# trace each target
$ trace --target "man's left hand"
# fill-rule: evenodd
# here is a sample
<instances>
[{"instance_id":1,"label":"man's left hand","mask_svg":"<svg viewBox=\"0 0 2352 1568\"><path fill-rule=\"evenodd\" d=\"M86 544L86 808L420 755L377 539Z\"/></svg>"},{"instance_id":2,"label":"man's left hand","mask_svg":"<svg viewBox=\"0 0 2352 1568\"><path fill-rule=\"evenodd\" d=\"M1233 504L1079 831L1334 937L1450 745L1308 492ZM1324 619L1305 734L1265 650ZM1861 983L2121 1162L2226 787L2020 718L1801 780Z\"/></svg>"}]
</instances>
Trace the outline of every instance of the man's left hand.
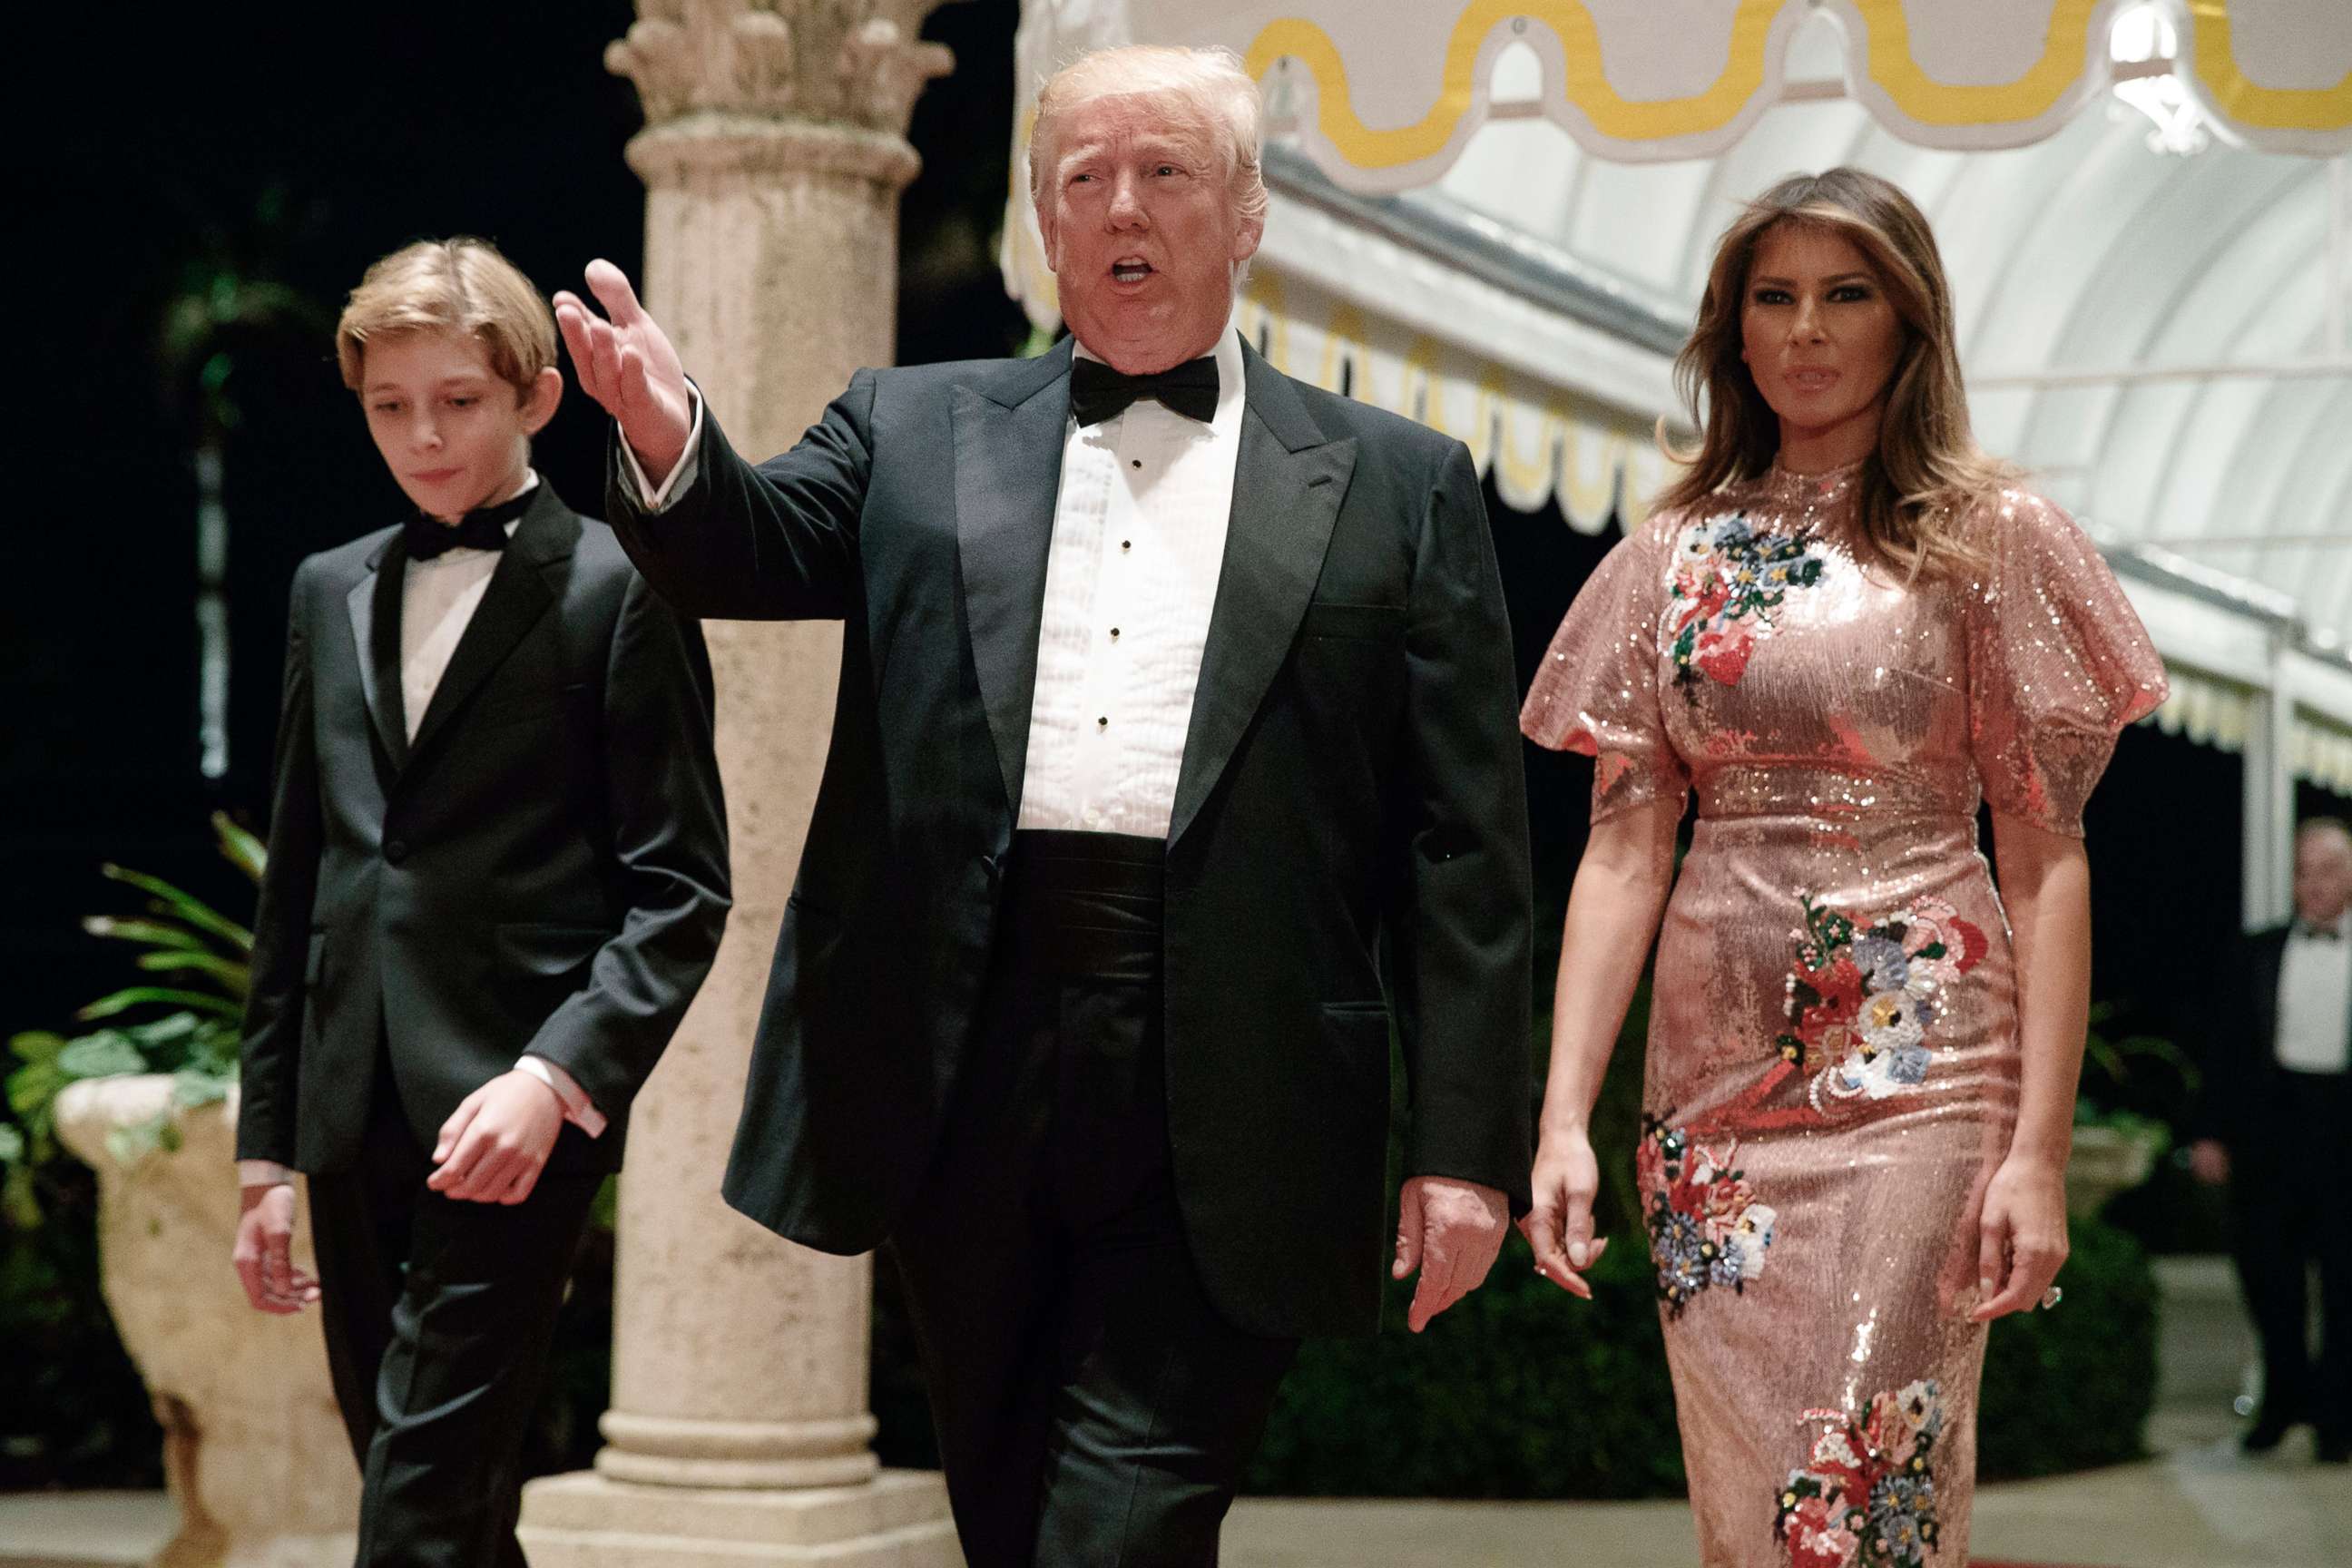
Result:
<instances>
[{"instance_id":1,"label":"man's left hand","mask_svg":"<svg viewBox=\"0 0 2352 1568\"><path fill-rule=\"evenodd\" d=\"M1407 1180L1402 1188L1393 1276L1402 1280L1419 1268L1422 1273L1408 1311L1408 1327L1418 1334L1429 1322L1482 1283L1496 1258L1509 1226L1506 1196L1498 1189L1445 1177L1420 1176Z\"/></svg>"},{"instance_id":2,"label":"man's left hand","mask_svg":"<svg viewBox=\"0 0 2352 1568\"><path fill-rule=\"evenodd\" d=\"M466 1098L441 1128L432 1157L437 1168L426 1180L427 1188L455 1200L518 1205L529 1196L563 1125L563 1106L551 1087L529 1073L511 1069L482 1086Z\"/></svg>"}]
</instances>

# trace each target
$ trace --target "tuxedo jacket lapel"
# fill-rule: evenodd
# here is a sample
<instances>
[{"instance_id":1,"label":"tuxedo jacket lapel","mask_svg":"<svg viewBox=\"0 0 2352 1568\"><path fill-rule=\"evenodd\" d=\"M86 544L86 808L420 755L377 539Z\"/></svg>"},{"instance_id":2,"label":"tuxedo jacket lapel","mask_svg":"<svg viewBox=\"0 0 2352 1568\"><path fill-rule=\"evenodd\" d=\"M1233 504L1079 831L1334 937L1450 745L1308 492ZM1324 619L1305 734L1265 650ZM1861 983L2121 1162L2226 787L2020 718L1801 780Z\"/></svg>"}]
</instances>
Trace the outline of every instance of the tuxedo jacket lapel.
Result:
<instances>
[{"instance_id":1,"label":"tuxedo jacket lapel","mask_svg":"<svg viewBox=\"0 0 2352 1568\"><path fill-rule=\"evenodd\" d=\"M406 557L401 536L396 531L369 562L369 572L348 593L345 603L353 631L363 698L383 752L395 772L404 764L408 750L400 664L401 612Z\"/></svg>"},{"instance_id":2,"label":"tuxedo jacket lapel","mask_svg":"<svg viewBox=\"0 0 2352 1568\"><path fill-rule=\"evenodd\" d=\"M551 567L569 560L576 545L580 523L543 480L536 490L537 500L520 521L430 700L409 751L411 756L423 752L447 726L449 720L548 610L557 595L548 580Z\"/></svg>"},{"instance_id":3,"label":"tuxedo jacket lapel","mask_svg":"<svg viewBox=\"0 0 2352 1568\"><path fill-rule=\"evenodd\" d=\"M1066 341L1053 352L1020 364L992 386L957 386L952 398L956 520L961 586L972 658L1010 810L1018 816L1034 695L1045 586L1069 411L1070 345Z\"/></svg>"},{"instance_id":4,"label":"tuxedo jacket lapel","mask_svg":"<svg viewBox=\"0 0 2352 1568\"><path fill-rule=\"evenodd\" d=\"M1286 379L1244 345L1246 396L1227 539L1173 804L1169 839L1177 841L1198 812L1229 761L1288 652L1319 575L1339 505L1346 495L1356 456L1355 439L1328 441Z\"/></svg>"}]
</instances>

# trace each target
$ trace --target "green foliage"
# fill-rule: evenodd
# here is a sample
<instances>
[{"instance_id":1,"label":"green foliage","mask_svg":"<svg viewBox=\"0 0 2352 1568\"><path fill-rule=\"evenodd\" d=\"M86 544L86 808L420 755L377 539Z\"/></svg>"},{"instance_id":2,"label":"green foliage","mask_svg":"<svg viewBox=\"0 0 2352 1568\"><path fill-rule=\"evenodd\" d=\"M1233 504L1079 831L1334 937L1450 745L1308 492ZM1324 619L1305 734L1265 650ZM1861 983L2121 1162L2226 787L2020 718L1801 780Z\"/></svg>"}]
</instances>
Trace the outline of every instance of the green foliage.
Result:
<instances>
[{"instance_id":1,"label":"green foliage","mask_svg":"<svg viewBox=\"0 0 2352 1568\"><path fill-rule=\"evenodd\" d=\"M2195 1126L2195 1104L2203 1077L2197 1065L2170 1039L2131 1028L2126 1021L2145 1012L2125 1004L2101 1002L2091 1008L2081 1091L2075 1105L2076 1125L2108 1127L2151 1144L2158 1157L2149 1179L2103 1205L2101 1217L2126 1230L2157 1254L2210 1253L2228 1250L2230 1235L2225 1188L2198 1183L2189 1172L2183 1144Z\"/></svg>"},{"instance_id":2,"label":"green foliage","mask_svg":"<svg viewBox=\"0 0 2352 1568\"><path fill-rule=\"evenodd\" d=\"M5 1094L15 1124L0 1122L0 1342L7 1348L14 1383L0 1407L0 1489L26 1486L160 1486L160 1438L140 1376L119 1342L101 1294L97 1238L98 1184L94 1173L77 1161L59 1157L54 1138L53 1102L67 1085L80 1079L153 1072L173 1074L177 1106L218 1102L236 1079L238 1037L252 939L246 928L168 881L109 865L103 875L143 896L137 911L89 917L82 928L94 938L130 944L136 969L163 983L126 985L79 1010L79 1022L97 1026L76 1037L37 1028L10 1037ZM110 1135L110 1151L121 1160L178 1144L177 1129L166 1116ZM259 840L216 814L212 824L222 854L257 883L263 854Z\"/></svg>"},{"instance_id":3,"label":"green foliage","mask_svg":"<svg viewBox=\"0 0 2352 1568\"><path fill-rule=\"evenodd\" d=\"M1641 1252L1621 1237L1593 1272L1595 1301L1579 1302L1536 1275L1524 1243L1510 1241L1485 1285L1415 1337L1402 1327L1410 1284L1392 1284L1385 1330L1377 1339L1310 1342L1286 1383L1246 1483L1252 1491L1289 1495L1416 1496L1467 1498L1613 1498L1668 1495L1681 1489L1683 1471L1655 1302Z\"/></svg>"},{"instance_id":4,"label":"green foliage","mask_svg":"<svg viewBox=\"0 0 2352 1568\"><path fill-rule=\"evenodd\" d=\"M1682 1461L1630 1154L1638 1137L1649 998L1645 985L1632 1002L1591 1118L1602 1175L1595 1226L1613 1242L1591 1274L1595 1300L1579 1302L1535 1274L1529 1249L1514 1235L1484 1286L1414 1337L1404 1325L1412 1284L1391 1282L1381 1335L1372 1339L1309 1342L1286 1382L1246 1483L1250 1490L1280 1494L1505 1498L1620 1498L1672 1494L1682 1488ZM1549 1018L1538 1016L1533 1031L1534 1084L1542 1084L1549 1059ZM1402 1115L1391 1164L1401 1156Z\"/></svg>"},{"instance_id":5,"label":"green foliage","mask_svg":"<svg viewBox=\"0 0 2352 1568\"><path fill-rule=\"evenodd\" d=\"M2084 1101L2100 1108L2093 1116L2105 1121L2117 1112L2173 1124L2182 1122L2201 1084L2201 1071L2171 1039L2143 1032L2111 1034L2126 1009L2113 1001L2095 1002L2088 1014L2078 1120L2092 1120L2080 1112Z\"/></svg>"},{"instance_id":6,"label":"green foliage","mask_svg":"<svg viewBox=\"0 0 2352 1568\"><path fill-rule=\"evenodd\" d=\"M247 929L165 880L109 864L102 874L147 895L142 915L92 915L82 925L90 935L142 948L133 963L143 971L174 976L175 984L125 986L82 1007L77 1021L105 1026L71 1038L44 1029L17 1033L8 1043L17 1064L6 1079L6 1098L23 1132L0 1147L7 1184L1 1197L16 1224L38 1223L37 1188L20 1173L55 1158L52 1117L54 1100L68 1084L82 1079L145 1073L173 1074L175 1106L191 1107L220 1101L236 1075L239 1026L248 988L252 935ZM216 812L212 821L220 854L257 883L265 857L259 840ZM150 1123L116 1130L109 1138L110 1153L127 1161L156 1148L176 1148L179 1138L167 1115Z\"/></svg>"}]
</instances>

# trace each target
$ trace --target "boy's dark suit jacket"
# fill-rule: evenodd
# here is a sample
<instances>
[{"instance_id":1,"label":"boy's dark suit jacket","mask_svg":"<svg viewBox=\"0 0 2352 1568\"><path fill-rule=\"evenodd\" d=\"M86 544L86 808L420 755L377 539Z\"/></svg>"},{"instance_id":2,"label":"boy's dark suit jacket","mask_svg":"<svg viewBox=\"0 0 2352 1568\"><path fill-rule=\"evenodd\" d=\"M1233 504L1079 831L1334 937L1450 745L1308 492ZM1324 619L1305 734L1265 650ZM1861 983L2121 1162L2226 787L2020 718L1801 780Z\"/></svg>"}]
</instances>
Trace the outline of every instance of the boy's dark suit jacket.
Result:
<instances>
[{"instance_id":1,"label":"boy's dark suit jacket","mask_svg":"<svg viewBox=\"0 0 2352 1568\"><path fill-rule=\"evenodd\" d=\"M1385 1247L1391 1008L1413 1109L1404 1171L1486 1183L1525 1203L1529 1170L1529 868L1512 647L1477 479L1462 445L1412 423L1291 381L1251 353L1227 545L1174 803L1166 862L1164 961L1166 1091L1178 1205L1209 1300L1237 1328L1276 1336L1370 1331L1378 1323ZM1039 358L860 372L796 448L755 468L735 456L706 408L698 476L664 513L647 516L614 477L607 513L646 577L684 614L733 618L840 617L845 647L829 755L780 938L725 1194L735 1207L797 1242L847 1254L882 1243L925 1171L969 1040L995 932L1002 867L1019 813L1047 559L1071 391L1068 344Z\"/></svg>"},{"instance_id":2,"label":"boy's dark suit jacket","mask_svg":"<svg viewBox=\"0 0 2352 1568\"><path fill-rule=\"evenodd\" d=\"M238 1157L270 1159L312 1173L347 1168L358 1155L381 1038L411 1128L426 1146L464 1097L531 1051L564 1067L610 1120L603 1137L560 1139L549 1169L618 1169L628 1107L709 968L730 900L725 816L711 740L712 680L701 634L647 590L604 525L573 513L543 481L509 542L411 744L406 741L399 664L405 554L398 527L307 558L293 581L273 808L243 1049Z\"/></svg>"}]
</instances>

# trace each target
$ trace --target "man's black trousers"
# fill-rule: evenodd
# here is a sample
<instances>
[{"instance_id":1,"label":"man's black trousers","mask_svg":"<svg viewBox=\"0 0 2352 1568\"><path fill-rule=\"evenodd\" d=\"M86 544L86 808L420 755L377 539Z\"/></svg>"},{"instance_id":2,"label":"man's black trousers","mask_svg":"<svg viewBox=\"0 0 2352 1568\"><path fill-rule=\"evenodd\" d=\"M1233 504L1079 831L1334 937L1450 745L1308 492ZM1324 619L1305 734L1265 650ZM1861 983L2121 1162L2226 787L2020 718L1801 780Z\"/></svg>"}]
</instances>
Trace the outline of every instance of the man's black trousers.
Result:
<instances>
[{"instance_id":1,"label":"man's black trousers","mask_svg":"<svg viewBox=\"0 0 2352 1568\"><path fill-rule=\"evenodd\" d=\"M1026 831L1016 835L982 1017L932 1170L888 1247L902 1277L921 1353L957 1526L971 1568L1182 1568L1214 1563L1219 1529L1297 1342L1247 1335L1226 1323L1205 1299L1184 1238L1172 1187L1163 1074L1160 912L1162 842L1112 835Z\"/></svg>"},{"instance_id":2,"label":"man's black trousers","mask_svg":"<svg viewBox=\"0 0 2352 1568\"><path fill-rule=\"evenodd\" d=\"M2234 1251L2250 1317L2261 1342L2264 1375L2263 1417L2273 1422L2311 1421L2324 1445L2352 1444L2352 1213L2335 1193L2352 1150L2352 1074L2281 1071L2277 1071L2266 1131L2230 1148ZM2322 1331L2315 1372L2307 1342L2309 1305L2306 1271L2314 1261L2319 1269Z\"/></svg>"}]
</instances>

